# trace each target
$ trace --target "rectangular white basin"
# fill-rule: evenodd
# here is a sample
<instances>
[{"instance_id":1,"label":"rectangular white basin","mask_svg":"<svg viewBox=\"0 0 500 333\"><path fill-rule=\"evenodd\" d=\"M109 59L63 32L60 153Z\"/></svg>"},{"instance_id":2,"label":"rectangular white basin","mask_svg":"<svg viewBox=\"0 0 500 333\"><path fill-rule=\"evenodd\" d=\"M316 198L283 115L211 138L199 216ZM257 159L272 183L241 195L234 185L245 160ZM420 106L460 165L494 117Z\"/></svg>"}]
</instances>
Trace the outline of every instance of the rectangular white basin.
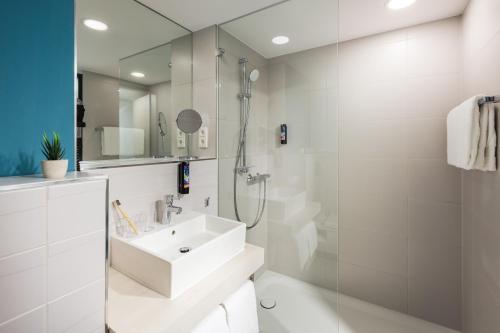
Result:
<instances>
[{"instance_id":1,"label":"rectangular white basin","mask_svg":"<svg viewBox=\"0 0 500 333\"><path fill-rule=\"evenodd\" d=\"M244 249L246 229L244 224L234 221L218 217L196 213L184 213L174 218L172 225L153 232L130 239L126 239L115 236L111 236L111 265L116 269L150 288L171 299L175 298L238 254Z\"/></svg>"}]
</instances>

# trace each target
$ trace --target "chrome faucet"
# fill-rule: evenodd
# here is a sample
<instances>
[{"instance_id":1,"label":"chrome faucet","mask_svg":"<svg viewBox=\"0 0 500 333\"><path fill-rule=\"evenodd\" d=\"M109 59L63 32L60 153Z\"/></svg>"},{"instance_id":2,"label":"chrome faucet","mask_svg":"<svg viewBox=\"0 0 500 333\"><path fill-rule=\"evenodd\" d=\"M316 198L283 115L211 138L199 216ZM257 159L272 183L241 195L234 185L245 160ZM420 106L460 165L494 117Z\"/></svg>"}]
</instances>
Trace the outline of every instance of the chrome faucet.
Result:
<instances>
[{"instance_id":1,"label":"chrome faucet","mask_svg":"<svg viewBox=\"0 0 500 333\"><path fill-rule=\"evenodd\" d=\"M163 216L161 222L163 224L167 224L167 225L171 224L172 214L172 212L175 212L177 216L178 215L182 212L182 207L173 205L174 199L180 199L181 195L179 194L176 196L172 194L168 194L170 195L166 195L165 204L165 208Z\"/></svg>"}]
</instances>

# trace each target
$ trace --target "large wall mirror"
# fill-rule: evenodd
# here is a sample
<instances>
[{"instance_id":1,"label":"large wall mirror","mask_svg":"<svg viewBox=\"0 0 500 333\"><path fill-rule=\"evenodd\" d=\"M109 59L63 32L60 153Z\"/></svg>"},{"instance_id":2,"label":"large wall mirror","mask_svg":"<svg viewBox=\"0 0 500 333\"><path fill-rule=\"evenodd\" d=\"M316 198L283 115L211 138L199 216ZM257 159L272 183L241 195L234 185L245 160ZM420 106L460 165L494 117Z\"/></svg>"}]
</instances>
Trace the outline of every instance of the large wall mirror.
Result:
<instances>
[{"instance_id":1,"label":"large wall mirror","mask_svg":"<svg viewBox=\"0 0 500 333\"><path fill-rule=\"evenodd\" d=\"M181 132L176 123L180 111L193 108L192 59L192 33L135 0L76 0L78 94L77 117L77 159L82 170L98 167L109 167L121 165L173 162L181 159L212 158L216 156L205 156L197 148L198 156L193 155L190 148L193 143L192 134Z\"/></svg>"}]
</instances>

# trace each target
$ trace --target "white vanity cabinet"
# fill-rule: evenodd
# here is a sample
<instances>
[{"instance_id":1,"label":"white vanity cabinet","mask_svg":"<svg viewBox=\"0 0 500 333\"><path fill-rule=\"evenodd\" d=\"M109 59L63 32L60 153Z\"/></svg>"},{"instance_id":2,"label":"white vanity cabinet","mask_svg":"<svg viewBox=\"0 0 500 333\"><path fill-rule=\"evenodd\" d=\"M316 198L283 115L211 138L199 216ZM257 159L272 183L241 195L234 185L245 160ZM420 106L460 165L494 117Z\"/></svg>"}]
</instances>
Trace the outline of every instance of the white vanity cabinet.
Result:
<instances>
[{"instance_id":1,"label":"white vanity cabinet","mask_svg":"<svg viewBox=\"0 0 500 333\"><path fill-rule=\"evenodd\" d=\"M0 178L0 333L55 333L62 332L101 333L105 331L106 261L107 228L106 222L107 179L103 176L88 176L78 173L74 173L67 176L65 180L52 181L34 177L16 177Z\"/></svg>"}]
</instances>

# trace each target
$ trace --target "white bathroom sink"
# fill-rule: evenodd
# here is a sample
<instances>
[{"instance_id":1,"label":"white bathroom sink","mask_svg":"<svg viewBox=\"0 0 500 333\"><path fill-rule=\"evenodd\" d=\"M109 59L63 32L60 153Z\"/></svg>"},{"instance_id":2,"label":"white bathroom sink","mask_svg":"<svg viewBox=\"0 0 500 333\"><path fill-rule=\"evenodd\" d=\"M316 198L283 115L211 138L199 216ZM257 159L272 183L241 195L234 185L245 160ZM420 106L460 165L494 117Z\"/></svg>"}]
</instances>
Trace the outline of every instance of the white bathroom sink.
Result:
<instances>
[{"instance_id":1,"label":"white bathroom sink","mask_svg":"<svg viewBox=\"0 0 500 333\"><path fill-rule=\"evenodd\" d=\"M219 217L190 212L181 214L173 219L172 225L153 232L130 239L126 239L115 236L111 236L111 264L114 268L163 295L172 299L178 296L238 254L244 249L246 228L244 224Z\"/></svg>"}]
</instances>

